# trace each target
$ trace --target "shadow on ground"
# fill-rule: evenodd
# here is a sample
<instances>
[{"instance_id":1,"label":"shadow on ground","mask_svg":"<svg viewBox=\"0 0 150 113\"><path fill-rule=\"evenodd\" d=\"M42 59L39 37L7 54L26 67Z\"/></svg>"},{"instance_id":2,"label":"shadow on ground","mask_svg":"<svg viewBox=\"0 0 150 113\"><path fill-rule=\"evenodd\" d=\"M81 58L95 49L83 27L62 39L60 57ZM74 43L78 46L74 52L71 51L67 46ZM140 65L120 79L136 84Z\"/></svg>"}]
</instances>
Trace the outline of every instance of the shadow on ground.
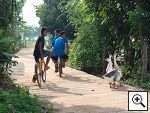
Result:
<instances>
[{"instance_id":1,"label":"shadow on ground","mask_svg":"<svg viewBox=\"0 0 150 113\"><path fill-rule=\"evenodd\" d=\"M66 107L60 104L54 103L54 109L54 113L132 113L126 110L127 109L122 109L115 107L103 107L88 105L80 105L76 106ZM141 112L133 112L136 113L143 113ZM56 106L58 107L55 108L55 106Z\"/></svg>"},{"instance_id":2,"label":"shadow on ground","mask_svg":"<svg viewBox=\"0 0 150 113\"><path fill-rule=\"evenodd\" d=\"M47 82L43 88L40 90L48 89L46 90L51 91L57 93L68 94L81 96L84 94L79 93L75 93L68 90L71 88L66 88L58 86L56 83ZM34 91L39 91L39 89L37 88L35 89L31 89Z\"/></svg>"},{"instance_id":3,"label":"shadow on ground","mask_svg":"<svg viewBox=\"0 0 150 113\"><path fill-rule=\"evenodd\" d=\"M78 82L92 83L95 83L97 81L87 78L89 77L80 77L79 74L75 74L71 75L71 74L64 73L64 77L63 75L62 79L65 79L69 81Z\"/></svg>"}]
</instances>

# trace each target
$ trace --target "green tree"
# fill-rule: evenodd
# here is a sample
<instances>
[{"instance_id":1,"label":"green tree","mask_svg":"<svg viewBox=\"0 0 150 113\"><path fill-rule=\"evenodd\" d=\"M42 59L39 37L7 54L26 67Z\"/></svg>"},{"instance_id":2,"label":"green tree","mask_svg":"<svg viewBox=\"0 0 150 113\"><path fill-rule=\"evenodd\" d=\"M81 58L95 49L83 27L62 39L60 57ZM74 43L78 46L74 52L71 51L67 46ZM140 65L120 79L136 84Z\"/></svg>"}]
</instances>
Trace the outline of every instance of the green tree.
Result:
<instances>
[{"instance_id":1,"label":"green tree","mask_svg":"<svg viewBox=\"0 0 150 113\"><path fill-rule=\"evenodd\" d=\"M150 58L148 46L149 42L149 31L150 25L149 19L150 5L149 7L150 2L147 0L127 0L129 1L121 0L77 0L60 0L62 1L56 0L57 1L51 0L47 1L45 0L45 4L38 8L37 13L41 19L41 25L49 26L50 29L61 28L67 25L70 25L74 27L74 36L75 38L71 46L69 62L74 67L91 73L96 72L97 73L104 72L105 68L105 59L108 54L112 54L116 51L119 56L123 54L123 61L121 65L124 74L126 79L131 78L144 78L146 74L150 69Z\"/></svg>"},{"instance_id":2,"label":"green tree","mask_svg":"<svg viewBox=\"0 0 150 113\"><path fill-rule=\"evenodd\" d=\"M5 73L8 72L8 66L9 68L11 64L14 63L12 60L13 55L12 54L21 46L19 45L21 40L19 32L22 21L20 15L24 2L21 0L13 0L9 1L5 0L1 0L0 3L0 21L0 75ZM3 79L0 79L0 83L1 81Z\"/></svg>"},{"instance_id":3,"label":"green tree","mask_svg":"<svg viewBox=\"0 0 150 113\"><path fill-rule=\"evenodd\" d=\"M43 2L45 3L37 7L37 11L36 12L38 17L40 17L40 22L41 26L47 26L52 34L55 29L59 29L66 30L68 33L68 37L72 38L73 36L74 31L72 26L71 25L68 21L69 21L67 16L65 12L64 14L61 10L59 5L60 1L61 0L46 0Z\"/></svg>"}]
</instances>

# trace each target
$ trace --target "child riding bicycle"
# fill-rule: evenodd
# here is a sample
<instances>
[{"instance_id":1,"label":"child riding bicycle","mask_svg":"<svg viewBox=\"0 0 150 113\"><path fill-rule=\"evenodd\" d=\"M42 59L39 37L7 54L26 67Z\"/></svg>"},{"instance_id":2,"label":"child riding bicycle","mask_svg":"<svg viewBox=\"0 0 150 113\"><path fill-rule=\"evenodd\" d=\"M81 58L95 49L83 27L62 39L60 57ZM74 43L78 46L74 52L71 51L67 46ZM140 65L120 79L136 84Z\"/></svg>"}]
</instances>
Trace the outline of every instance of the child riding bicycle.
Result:
<instances>
[{"instance_id":1,"label":"child riding bicycle","mask_svg":"<svg viewBox=\"0 0 150 113\"><path fill-rule=\"evenodd\" d=\"M45 50L44 51L45 40L44 39L46 35L47 37L48 29L44 27L41 29L41 34L38 38L36 42L33 55L36 63L35 66L35 73L33 77L32 81L35 82L37 78L37 73L38 75L37 70L37 66L39 62L39 58L40 59L43 61L44 61L44 57L48 57L47 58L45 66L45 70L47 70L49 68L48 65L48 64L50 60L50 52Z\"/></svg>"},{"instance_id":2,"label":"child riding bicycle","mask_svg":"<svg viewBox=\"0 0 150 113\"><path fill-rule=\"evenodd\" d=\"M55 72L58 72L58 58L61 58L62 62L62 66L65 67L65 62L67 61L68 57L67 53L68 55L68 41L66 37L66 32L65 31L61 31L59 34L59 35L60 36L55 39L52 51L52 58L55 65Z\"/></svg>"}]
</instances>

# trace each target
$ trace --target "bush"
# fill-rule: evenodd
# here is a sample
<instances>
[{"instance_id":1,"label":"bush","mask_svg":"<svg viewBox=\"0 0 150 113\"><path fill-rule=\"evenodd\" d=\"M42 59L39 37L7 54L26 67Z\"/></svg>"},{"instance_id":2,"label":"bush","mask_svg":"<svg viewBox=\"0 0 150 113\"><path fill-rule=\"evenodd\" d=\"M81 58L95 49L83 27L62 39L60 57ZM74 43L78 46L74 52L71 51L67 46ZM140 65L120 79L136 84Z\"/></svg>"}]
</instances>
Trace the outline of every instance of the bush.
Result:
<instances>
[{"instance_id":1,"label":"bush","mask_svg":"<svg viewBox=\"0 0 150 113\"><path fill-rule=\"evenodd\" d=\"M37 98L37 97L30 95L28 90L25 88L20 88L18 87L14 90L0 91L0 113L45 113L45 110L44 112L43 106L45 109L46 110L47 109L47 111L46 113L51 113L52 109L48 109L46 108L43 103L40 102Z\"/></svg>"},{"instance_id":2,"label":"bush","mask_svg":"<svg viewBox=\"0 0 150 113\"><path fill-rule=\"evenodd\" d=\"M12 82L8 76L9 75L10 75L12 71L11 70L12 64L13 66L16 65L17 62L12 60L13 57L17 57L13 54L19 50L20 48L19 44L18 46L19 42L19 38L15 38L12 36L11 38L9 34L6 34L2 33L2 30L0 30L0 88L5 89L6 87L6 89L11 86L12 86Z\"/></svg>"},{"instance_id":3,"label":"bush","mask_svg":"<svg viewBox=\"0 0 150 113\"><path fill-rule=\"evenodd\" d=\"M17 41L13 40L12 39L7 37L3 38L0 37L0 74L9 74L9 67L10 69L11 65L15 65L17 63L14 61L12 61L12 57L14 57L16 56L12 54L16 51L14 50L16 46L15 42Z\"/></svg>"},{"instance_id":4,"label":"bush","mask_svg":"<svg viewBox=\"0 0 150 113\"><path fill-rule=\"evenodd\" d=\"M135 86L148 90L150 90L150 78L148 74L148 76L143 78L143 80L141 80L141 76L137 75L139 76L135 78L127 78L129 79L124 82L130 85ZM133 76L135 76L134 74Z\"/></svg>"},{"instance_id":5,"label":"bush","mask_svg":"<svg viewBox=\"0 0 150 113\"><path fill-rule=\"evenodd\" d=\"M98 35L97 36L98 32L95 25L87 24L89 25L80 26L82 27L78 30L77 37L73 42L72 46L70 50L69 61L71 66L77 69L80 69L89 73L98 73L100 72L101 64L101 52L100 39Z\"/></svg>"}]
</instances>

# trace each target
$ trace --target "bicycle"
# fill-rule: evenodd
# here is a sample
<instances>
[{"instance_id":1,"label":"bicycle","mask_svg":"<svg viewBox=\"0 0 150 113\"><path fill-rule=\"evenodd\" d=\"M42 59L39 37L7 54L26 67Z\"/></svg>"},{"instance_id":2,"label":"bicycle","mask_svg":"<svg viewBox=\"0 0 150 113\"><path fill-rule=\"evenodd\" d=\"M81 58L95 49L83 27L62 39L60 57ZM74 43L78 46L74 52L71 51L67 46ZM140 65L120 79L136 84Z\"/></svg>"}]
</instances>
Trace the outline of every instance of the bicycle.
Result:
<instances>
[{"instance_id":1,"label":"bicycle","mask_svg":"<svg viewBox=\"0 0 150 113\"><path fill-rule=\"evenodd\" d=\"M39 59L39 63L37 65L37 82L39 87L41 88L42 84L42 80L44 84L46 81L46 70L44 69L45 67L45 62L43 60Z\"/></svg>"}]
</instances>

